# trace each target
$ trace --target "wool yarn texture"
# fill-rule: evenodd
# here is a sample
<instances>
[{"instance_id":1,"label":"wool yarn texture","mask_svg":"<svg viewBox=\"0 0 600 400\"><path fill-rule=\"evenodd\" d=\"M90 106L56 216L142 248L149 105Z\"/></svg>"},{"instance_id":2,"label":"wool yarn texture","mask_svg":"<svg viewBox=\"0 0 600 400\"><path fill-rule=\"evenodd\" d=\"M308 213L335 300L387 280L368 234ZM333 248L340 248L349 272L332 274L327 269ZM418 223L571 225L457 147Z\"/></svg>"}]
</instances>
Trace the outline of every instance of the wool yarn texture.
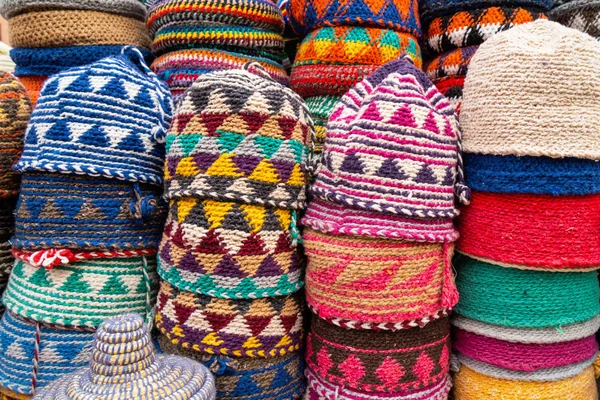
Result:
<instances>
[{"instance_id":1,"label":"wool yarn texture","mask_svg":"<svg viewBox=\"0 0 600 400\"><path fill-rule=\"evenodd\" d=\"M31 101L32 107L35 107L42 87L48 76L19 76L18 78L22 85L25 87L27 94Z\"/></svg>"},{"instance_id":2,"label":"wool yarn texture","mask_svg":"<svg viewBox=\"0 0 600 400\"><path fill-rule=\"evenodd\" d=\"M7 19L22 14L35 11L52 9L65 10L85 10L98 11L126 16L137 19L145 22L146 10L142 3L138 0L111 0L107 1L103 0L2 0L0 3L0 15Z\"/></svg>"},{"instance_id":3,"label":"wool yarn texture","mask_svg":"<svg viewBox=\"0 0 600 400\"><path fill-rule=\"evenodd\" d=\"M204 354L191 350L185 349L173 344L166 336L160 334L158 341L161 348L164 353L182 356L204 363L215 375L217 391L217 398L221 399L258 400L262 399L277 400L286 400L300 397L304 391L305 385L303 376L304 362L300 353L295 353L284 356L267 359L238 358L224 363L221 356Z\"/></svg>"},{"instance_id":4,"label":"wool yarn texture","mask_svg":"<svg viewBox=\"0 0 600 400\"><path fill-rule=\"evenodd\" d=\"M596 272L568 273L553 274L545 271L524 270L493 265L464 256L457 256L453 262L457 270L456 284L461 297L454 311L462 316L489 324L505 327L522 328L558 328L563 326L581 323L597 317L600 312L599 291Z\"/></svg>"},{"instance_id":5,"label":"wool yarn texture","mask_svg":"<svg viewBox=\"0 0 600 400\"><path fill-rule=\"evenodd\" d=\"M596 39L600 39L600 27L597 22L600 17L600 1L594 0L576 0L554 8L550 15L550 19L571 28L576 29L588 34Z\"/></svg>"},{"instance_id":6,"label":"wool yarn texture","mask_svg":"<svg viewBox=\"0 0 600 400\"><path fill-rule=\"evenodd\" d=\"M425 72L430 79L436 81L446 77L463 78L466 76L472 58L478 49L479 46L470 46L451 50L437 56L425 66Z\"/></svg>"},{"instance_id":7,"label":"wool yarn texture","mask_svg":"<svg viewBox=\"0 0 600 400\"><path fill-rule=\"evenodd\" d=\"M126 314L107 319L96 331L88 366L65 376L49 385L36 396L36 400L80 399L85 398L147 400L165 396L175 400L216 400L215 378L206 367L200 363L186 358L170 355L158 355L153 345L149 329L138 314Z\"/></svg>"},{"instance_id":8,"label":"wool yarn texture","mask_svg":"<svg viewBox=\"0 0 600 400\"><path fill-rule=\"evenodd\" d=\"M600 159L600 138L597 134L596 127L598 118L600 85L596 67L600 59L600 43L590 36L548 20L538 20L533 23L522 25L496 35L481 45L471 62L464 89L461 119L465 152L483 154L527 156L544 156L556 158L572 157L596 160ZM540 118L553 120L549 125L536 123Z\"/></svg>"},{"instance_id":9,"label":"wool yarn texture","mask_svg":"<svg viewBox=\"0 0 600 400\"><path fill-rule=\"evenodd\" d=\"M301 98L289 89L276 82L257 64L249 64L244 70L224 71L203 75L192 85L179 105L167 138L167 159L165 163L165 198L172 199L190 196L225 201L238 201L249 204L290 209L300 209L305 206L306 196L308 147L313 137L313 125L307 106Z\"/></svg>"},{"instance_id":10,"label":"wool yarn texture","mask_svg":"<svg viewBox=\"0 0 600 400\"><path fill-rule=\"evenodd\" d=\"M381 28L392 29L396 31L405 32L419 38L421 34L421 27L417 0L402 1L398 0L388 0L379 2L371 0L351 0L344 3L328 0L302 0L300 1L288 1L287 6L287 13L289 17L291 27L300 37L304 37L311 31L327 26L369 26Z\"/></svg>"},{"instance_id":11,"label":"wool yarn texture","mask_svg":"<svg viewBox=\"0 0 600 400\"><path fill-rule=\"evenodd\" d=\"M330 383L322 379L315 373L311 369L307 369L305 373L307 378L307 389L305 397L306 400L395 400L447 400L452 384L450 376L446 375L439 383L420 390L395 393L370 393L357 391L346 387Z\"/></svg>"},{"instance_id":12,"label":"wool yarn texture","mask_svg":"<svg viewBox=\"0 0 600 400\"><path fill-rule=\"evenodd\" d=\"M19 179L16 173L12 170L12 166L17 162L22 150L24 133L31 113L31 103L27 94L26 90L20 82L9 73L1 72L0 75L0 198L18 195L19 185Z\"/></svg>"},{"instance_id":13,"label":"wool yarn texture","mask_svg":"<svg viewBox=\"0 0 600 400\"><path fill-rule=\"evenodd\" d=\"M3 304L16 315L33 321L70 328L97 328L105 319L127 313L138 313L148 320L152 319L152 311L158 289L158 276L156 272L156 262L153 257L136 257L138 258L103 260L91 260L64 266L57 266L52 269L38 268L20 260L15 263L8 286L3 298Z\"/></svg>"},{"instance_id":14,"label":"wool yarn texture","mask_svg":"<svg viewBox=\"0 0 600 400\"><path fill-rule=\"evenodd\" d=\"M531 382L494 378L479 373L463 365L454 376L454 399L459 400L473 400L501 398L505 400L521 400L525 399L548 400L566 399L589 400L598 400L598 394L593 367L589 367L583 372L577 376L562 380L547 382Z\"/></svg>"},{"instance_id":15,"label":"wool yarn texture","mask_svg":"<svg viewBox=\"0 0 600 400\"><path fill-rule=\"evenodd\" d=\"M339 96L320 95L322 96L314 96L305 98L308 109L313 119L315 132L314 147L314 154L319 155L322 151L326 136L326 127L328 120L340 98Z\"/></svg>"},{"instance_id":16,"label":"wool yarn texture","mask_svg":"<svg viewBox=\"0 0 600 400\"><path fill-rule=\"evenodd\" d=\"M357 329L403 329L424 325L430 321L447 315L449 310L458 302L458 293L455 288L451 269L452 245L437 243L419 243L328 234L306 228L302 237L307 258L306 283L306 298L311 309L321 318L341 326Z\"/></svg>"},{"instance_id":17,"label":"wool yarn texture","mask_svg":"<svg viewBox=\"0 0 600 400\"><path fill-rule=\"evenodd\" d=\"M89 65L72 68L52 76L45 83L25 134L25 142L23 154L17 166L19 173L36 170L107 177L134 182L147 182L161 185L163 181L164 141L172 116L172 104L169 90L146 65L141 53L133 48L127 48L122 55L108 57Z\"/></svg>"},{"instance_id":18,"label":"wool yarn texture","mask_svg":"<svg viewBox=\"0 0 600 400\"><path fill-rule=\"evenodd\" d=\"M0 198L0 240L6 241L13 235L14 231L14 223L13 212L17 199L13 196L9 196L11 197Z\"/></svg>"},{"instance_id":19,"label":"wool yarn texture","mask_svg":"<svg viewBox=\"0 0 600 400\"><path fill-rule=\"evenodd\" d=\"M14 259L11 252L11 246L7 239L3 239L0 242L0 276L4 278L4 286L8 281L8 275L9 275L14 263Z\"/></svg>"},{"instance_id":20,"label":"wool yarn texture","mask_svg":"<svg viewBox=\"0 0 600 400\"><path fill-rule=\"evenodd\" d=\"M557 272L595 270L600 266L600 223L600 195L568 196L487 193L473 191L471 205L464 209L458 224L459 231L464 233L457 243L457 250L462 253L491 263L519 268L534 269Z\"/></svg>"},{"instance_id":21,"label":"wool yarn texture","mask_svg":"<svg viewBox=\"0 0 600 400\"><path fill-rule=\"evenodd\" d=\"M462 102L462 95L464 83L464 77L457 76L457 77L450 76L439 79L433 81L434 84L438 89L447 99L455 109L456 114L459 116L460 114L460 106Z\"/></svg>"},{"instance_id":22,"label":"wool yarn texture","mask_svg":"<svg viewBox=\"0 0 600 400\"><path fill-rule=\"evenodd\" d=\"M532 9L539 9L541 13L548 11L552 8L553 0L422 0L419 5L420 16L424 23L427 24L437 17L455 14L462 11L468 10L485 9L493 6L502 7L520 7Z\"/></svg>"},{"instance_id":23,"label":"wool yarn texture","mask_svg":"<svg viewBox=\"0 0 600 400\"><path fill-rule=\"evenodd\" d=\"M0 321L0 352L3 356L0 365L0 388L7 389L20 395L33 395L36 389L43 387L65 374L72 372L88 364L94 333L83 331L75 331L53 328L26 321L6 311ZM39 343L36 344L36 334L39 328ZM36 346L38 350L37 364L35 358Z\"/></svg>"},{"instance_id":24,"label":"wool yarn texture","mask_svg":"<svg viewBox=\"0 0 600 400\"><path fill-rule=\"evenodd\" d=\"M308 367L327 382L363 392L374 393L382 392L391 393L420 390L437 383L446 378L448 373L450 352L449 343L449 318L442 318L421 327L396 331L378 331L346 329L331 324L313 315L311 327L307 340L306 358Z\"/></svg>"}]
</instances>

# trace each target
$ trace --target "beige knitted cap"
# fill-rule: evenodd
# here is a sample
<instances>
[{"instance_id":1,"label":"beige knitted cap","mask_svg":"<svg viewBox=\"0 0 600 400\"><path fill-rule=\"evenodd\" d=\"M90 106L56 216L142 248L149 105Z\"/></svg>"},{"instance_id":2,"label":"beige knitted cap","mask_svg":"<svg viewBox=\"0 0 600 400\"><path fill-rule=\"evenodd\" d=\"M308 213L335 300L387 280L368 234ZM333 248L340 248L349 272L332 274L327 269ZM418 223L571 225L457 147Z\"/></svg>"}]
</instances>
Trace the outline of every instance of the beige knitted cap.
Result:
<instances>
[{"instance_id":1,"label":"beige knitted cap","mask_svg":"<svg viewBox=\"0 0 600 400\"><path fill-rule=\"evenodd\" d=\"M518 26L496 35L481 45L471 61L464 87L460 121L463 131L464 152L501 155L565 157L574 157L600 160L600 52L600 43L588 35L547 20L538 21Z\"/></svg>"}]
</instances>

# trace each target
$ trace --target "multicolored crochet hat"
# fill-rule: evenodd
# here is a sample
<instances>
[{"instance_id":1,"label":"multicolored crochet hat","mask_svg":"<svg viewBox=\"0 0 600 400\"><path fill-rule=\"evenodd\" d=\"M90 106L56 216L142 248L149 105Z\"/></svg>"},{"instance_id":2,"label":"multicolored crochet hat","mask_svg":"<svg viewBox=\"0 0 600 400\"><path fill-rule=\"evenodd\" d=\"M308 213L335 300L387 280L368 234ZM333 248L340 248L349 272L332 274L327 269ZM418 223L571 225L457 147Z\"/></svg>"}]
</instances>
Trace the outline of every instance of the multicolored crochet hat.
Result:
<instances>
[{"instance_id":1,"label":"multicolored crochet hat","mask_svg":"<svg viewBox=\"0 0 600 400\"><path fill-rule=\"evenodd\" d=\"M565 196L487 193L473 191L471 206L465 208L458 222L459 232L464 232L457 244L457 250L469 256L499 265L548 271L583 271L596 270L600 265L600 225L596 222L600 211L600 195L574 196Z\"/></svg>"},{"instance_id":2,"label":"multicolored crochet hat","mask_svg":"<svg viewBox=\"0 0 600 400\"><path fill-rule=\"evenodd\" d=\"M18 195L19 181L17 174L11 169L20 156L23 144L23 135L27 125L31 112L31 104L25 89L21 83L9 73L0 72L0 198Z\"/></svg>"},{"instance_id":3,"label":"multicolored crochet hat","mask_svg":"<svg viewBox=\"0 0 600 400\"><path fill-rule=\"evenodd\" d=\"M305 395L305 400L321 400L334 398L341 400L447 400L452 384L451 378L448 374L436 384L421 390L395 393L383 393L385 392L373 393L361 392L342 386L330 383L324 380L310 369L306 369L306 377L308 378L307 391Z\"/></svg>"},{"instance_id":4,"label":"multicolored crochet hat","mask_svg":"<svg viewBox=\"0 0 600 400\"><path fill-rule=\"evenodd\" d=\"M465 77L466 75L472 58L479 46L470 46L468 47L460 48L441 54L428 63L425 68L425 72L430 79L434 81L447 77Z\"/></svg>"},{"instance_id":5,"label":"multicolored crochet hat","mask_svg":"<svg viewBox=\"0 0 600 400\"><path fill-rule=\"evenodd\" d=\"M592 36L597 39L600 39L600 28L597 23L597 21L600 16L600 1L596 0L575 0L565 4L554 8L549 17L554 21L558 22L568 27L579 30Z\"/></svg>"},{"instance_id":6,"label":"multicolored crochet hat","mask_svg":"<svg viewBox=\"0 0 600 400\"><path fill-rule=\"evenodd\" d=\"M21 14L41 10L55 9L70 10L87 10L98 11L126 16L137 19L145 22L146 10L142 3L138 0L41 0L0 0L0 13L4 18L8 19Z\"/></svg>"},{"instance_id":7,"label":"multicolored crochet hat","mask_svg":"<svg viewBox=\"0 0 600 400\"><path fill-rule=\"evenodd\" d=\"M127 48L122 55L109 57L92 64L67 70L49 78L44 85L26 133L24 152L17 166L19 172L42 171L101 176L136 182L163 183L164 141L171 120L172 106L168 89L146 65L140 52L133 48Z\"/></svg>"},{"instance_id":8,"label":"multicolored crochet hat","mask_svg":"<svg viewBox=\"0 0 600 400\"><path fill-rule=\"evenodd\" d=\"M179 106L167 138L166 183L165 198L172 199L192 196L223 201L239 201L249 204L299 210L305 206L306 197L308 144L312 141L313 125L306 105L297 94L273 80L258 63L247 64L244 70L214 72L200 77L190 88Z\"/></svg>"},{"instance_id":9,"label":"multicolored crochet hat","mask_svg":"<svg viewBox=\"0 0 600 400\"><path fill-rule=\"evenodd\" d=\"M353 26L360 25L391 29L408 33L418 38L421 34L421 27L417 0L409 0L405 1L395 0L378 1L368 0L351 0L347 2L340 2L328 0L303 0L299 1L288 1L287 8L290 24L295 32L302 37L306 36L309 32L327 26Z\"/></svg>"},{"instance_id":10,"label":"multicolored crochet hat","mask_svg":"<svg viewBox=\"0 0 600 400\"><path fill-rule=\"evenodd\" d=\"M93 333L84 331L76 331L52 328L26 321L19 318L9 312L5 312L0 322L0 354L2 354L2 363L0 363L0 390L8 390L21 395L33 395L37 389L45 386L60 377L88 364L93 340Z\"/></svg>"},{"instance_id":11,"label":"multicolored crochet hat","mask_svg":"<svg viewBox=\"0 0 600 400\"><path fill-rule=\"evenodd\" d=\"M226 300L182 291L166 282L161 282L157 305L156 327L175 344L181 347L203 353L235 357L268 358L277 357L296 352L301 348L303 338L302 297L298 294L249 300Z\"/></svg>"},{"instance_id":12,"label":"multicolored crochet hat","mask_svg":"<svg viewBox=\"0 0 600 400\"><path fill-rule=\"evenodd\" d=\"M420 16L426 24L433 19L440 16L455 14L459 12L467 10L484 9L491 6L506 7L520 7L534 9L538 9L541 11L550 11L553 0L465 0L422 0L419 5Z\"/></svg>"},{"instance_id":13,"label":"multicolored crochet hat","mask_svg":"<svg viewBox=\"0 0 600 400\"><path fill-rule=\"evenodd\" d=\"M339 101L327 125L327 137L317 178L310 191L320 202L312 201L302 223L316 230L344 234L383 237L425 241L451 241L457 237L451 221L459 213L454 204L455 190L461 201L468 202L469 190L461 182L462 174L458 149L460 134L457 118L450 104L420 70L404 58L387 64L355 87ZM368 221L372 215L374 222Z\"/></svg>"},{"instance_id":14,"label":"multicolored crochet hat","mask_svg":"<svg viewBox=\"0 0 600 400\"><path fill-rule=\"evenodd\" d=\"M307 341L306 357L309 368L325 381L351 389L373 394L378 392L393 393L422 390L446 379L449 371L450 347L449 319L444 318L431 322L422 328L418 327L394 332L385 331L377 332L341 328L326 322L313 315L311 329Z\"/></svg>"},{"instance_id":15,"label":"multicolored crochet hat","mask_svg":"<svg viewBox=\"0 0 600 400\"><path fill-rule=\"evenodd\" d=\"M171 355L157 355L148 329L140 316L131 313L108 319L99 327L94 336L94 344L89 360L89 366L63 377L50 385L39 393L35 398L40 400L77 399L95 397L107 399L118 399L147 400L165 396L165 394L174 399L189 400L216 400L216 391L214 377L205 366L189 359Z\"/></svg>"},{"instance_id":16,"label":"multicolored crochet hat","mask_svg":"<svg viewBox=\"0 0 600 400\"><path fill-rule=\"evenodd\" d=\"M407 242L339 235L332 235L306 229L303 235L303 243L308 260L306 275L306 298L311 309L321 318L340 326L355 329L405 329L424 325L433 320L447 315L448 311L458 302L458 294L454 285L451 268L452 245L448 244Z\"/></svg>"},{"instance_id":17,"label":"multicolored crochet hat","mask_svg":"<svg viewBox=\"0 0 600 400\"><path fill-rule=\"evenodd\" d=\"M299 398L304 391L305 386L303 374L304 368L304 361L301 353L296 353L284 356L267 359L257 359L247 358L229 359L224 362L222 356L203 354L195 351L182 348L174 344L164 335L160 335L158 341L164 353L179 355L204 363L216 376L217 398L232 400L260 400L264 399L277 400L285 400Z\"/></svg>"},{"instance_id":18,"label":"multicolored crochet hat","mask_svg":"<svg viewBox=\"0 0 600 400\"><path fill-rule=\"evenodd\" d=\"M96 328L106 319L125 313L136 313L145 317L148 322L153 318L152 312L158 288L158 277L156 271L156 260L152 257L138 257L129 259L95 260L85 261L66 266L57 266L50 270L33 266L23 261L17 261L12 271L10 280L2 301L5 306L13 313L29 320L70 328Z\"/></svg>"},{"instance_id":19,"label":"multicolored crochet hat","mask_svg":"<svg viewBox=\"0 0 600 400\"><path fill-rule=\"evenodd\" d=\"M457 270L456 284L461 298L454 310L458 315L493 325L511 328L529 328L533 329L548 328L561 329L566 326L585 322L596 318L600 312L599 291L596 272L571 273L567 272L558 274L544 271L523 270L515 268L507 268L482 262L465 256L457 256L453 262ZM523 332L521 337L524 341L527 335ZM503 333L498 328L498 336Z\"/></svg>"},{"instance_id":20,"label":"multicolored crochet hat","mask_svg":"<svg viewBox=\"0 0 600 400\"><path fill-rule=\"evenodd\" d=\"M314 154L320 154L326 137L326 127L328 120L336 106L340 98L339 96L320 95L322 96L316 96L305 98L308 109L313 119L315 131L314 150Z\"/></svg>"}]
</instances>

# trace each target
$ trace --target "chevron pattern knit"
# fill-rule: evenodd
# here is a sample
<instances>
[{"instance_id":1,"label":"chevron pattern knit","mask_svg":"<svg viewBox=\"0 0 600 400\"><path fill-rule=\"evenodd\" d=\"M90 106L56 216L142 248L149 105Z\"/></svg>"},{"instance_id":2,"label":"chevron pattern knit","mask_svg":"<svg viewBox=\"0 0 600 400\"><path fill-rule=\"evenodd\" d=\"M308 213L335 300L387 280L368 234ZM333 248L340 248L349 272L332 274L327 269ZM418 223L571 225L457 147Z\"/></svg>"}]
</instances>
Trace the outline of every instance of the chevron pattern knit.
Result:
<instances>
[{"instance_id":1,"label":"chevron pattern knit","mask_svg":"<svg viewBox=\"0 0 600 400\"><path fill-rule=\"evenodd\" d=\"M600 39L600 1L596 0L575 0L553 9L550 15L551 19L568 27L579 30L592 36L597 39Z\"/></svg>"},{"instance_id":2,"label":"chevron pattern knit","mask_svg":"<svg viewBox=\"0 0 600 400\"><path fill-rule=\"evenodd\" d=\"M0 386L7 389L23 395L33 395L32 378L35 379L36 388L44 387L61 376L85 366L89 363L89 356L92 348L93 334L89 332L60 330L43 326L39 327L39 349L37 361L37 374L33 377L31 373L34 369L34 354L36 347L36 325L25 321L6 311L0 322L0 352L3 356L0 365Z\"/></svg>"},{"instance_id":3,"label":"chevron pattern knit","mask_svg":"<svg viewBox=\"0 0 600 400\"><path fill-rule=\"evenodd\" d=\"M64 327L79 328L96 328L106 319L123 313L137 313L148 319L152 318L152 309L158 287L158 279L155 260L151 257L145 258L139 257L130 259L96 260L81 262L66 266L58 266L50 270L35 267L22 261L17 261L11 275L9 284L3 298L4 305L13 313L27 319Z\"/></svg>"},{"instance_id":4,"label":"chevron pattern knit","mask_svg":"<svg viewBox=\"0 0 600 400\"><path fill-rule=\"evenodd\" d=\"M170 213L159 252L159 270L161 278L183 290L221 298L247 299L289 294L297 291L302 285L299 254L293 246L290 229L292 222L290 211L237 203L187 198L171 202Z\"/></svg>"},{"instance_id":5,"label":"chevron pattern knit","mask_svg":"<svg viewBox=\"0 0 600 400\"><path fill-rule=\"evenodd\" d=\"M283 296L251 300L225 300L181 291L166 282L162 282L158 297L156 324L159 330L173 342L181 347L204 353L237 357L270 358L285 355L299 350L302 344L303 334L302 302L300 295Z\"/></svg>"},{"instance_id":6,"label":"chevron pattern knit","mask_svg":"<svg viewBox=\"0 0 600 400\"><path fill-rule=\"evenodd\" d=\"M540 9L541 12L551 10L553 0L422 0L419 5L419 9L421 17L425 23L429 23L433 19L440 16L455 14L461 11L480 9L484 9L492 6L505 7L520 7L532 9Z\"/></svg>"},{"instance_id":7,"label":"chevron pattern knit","mask_svg":"<svg viewBox=\"0 0 600 400\"><path fill-rule=\"evenodd\" d=\"M138 19L145 22L146 10L139 0L4 0L0 2L0 14L7 19L20 14L42 9L63 9L86 10L93 10L122 15Z\"/></svg>"},{"instance_id":8,"label":"chevron pattern knit","mask_svg":"<svg viewBox=\"0 0 600 400\"><path fill-rule=\"evenodd\" d=\"M426 65L425 70L428 77L432 80L438 80L445 77L465 77L467 73L471 60L478 48L478 46L470 46L449 51L438 56Z\"/></svg>"},{"instance_id":9,"label":"chevron pattern knit","mask_svg":"<svg viewBox=\"0 0 600 400\"><path fill-rule=\"evenodd\" d=\"M456 282L460 296L460 300L454 311L462 316L489 324L517 328L555 328L584 322L596 317L600 313L599 290L596 272L554 274L542 271L523 270L492 265L463 256L458 256L454 262L458 272Z\"/></svg>"},{"instance_id":10,"label":"chevron pattern knit","mask_svg":"<svg viewBox=\"0 0 600 400\"><path fill-rule=\"evenodd\" d=\"M313 316L310 332L308 336L306 356L308 366L325 381L352 389L372 393L380 392L391 393L423 389L440 382L448 374L450 353L449 342L449 322L447 318L440 319L424 326L395 332L382 332L349 330L337 327Z\"/></svg>"},{"instance_id":11,"label":"chevron pattern knit","mask_svg":"<svg viewBox=\"0 0 600 400\"><path fill-rule=\"evenodd\" d=\"M306 36L309 32L325 26L342 26L363 25L391 29L409 33L418 38L421 34L421 26L419 18L418 4L417 0L387 0L383 1L363 0L351 0L347 2L341 2L329 0L302 0L288 2L287 9L291 26L300 37Z\"/></svg>"},{"instance_id":12,"label":"chevron pattern knit","mask_svg":"<svg viewBox=\"0 0 600 400\"><path fill-rule=\"evenodd\" d=\"M313 126L307 107L298 95L274 81L262 69L255 74L250 70L216 72L202 77L194 83L180 104L167 139L167 155L165 176L166 184L165 197L169 199L191 196L209 198L225 201L240 201L253 204L295 209L304 207L306 194L308 142L312 140Z\"/></svg>"},{"instance_id":13,"label":"chevron pattern knit","mask_svg":"<svg viewBox=\"0 0 600 400\"><path fill-rule=\"evenodd\" d=\"M129 48L124 55L109 57L92 64L67 70L48 79L43 88L26 133L23 155L17 166L21 172L35 170L103 176L131 181L149 182L158 184L162 182L164 151L163 143L171 118L172 106L168 89L146 66L139 52Z\"/></svg>"},{"instance_id":14,"label":"chevron pattern knit","mask_svg":"<svg viewBox=\"0 0 600 400\"><path fill-rule=\"evenodd\" d=\"M15 219L16 227L12 243L16 248L34 250L57 248L71 248L93 250L124 250L156 248L160 239L160 233L164 219L165 207L158 197L160 193L157 187L143 184L135 185L117 180L76 175L67 175L47 173L25 173L22 177L21 194L17 206Z\"/></svg>"},{"instance_id":15,"label":"chevron pattern knit","mask_svg":"<svg viewBox=\"0 0 600 400\"><path fill-rule=\"evenodd\" d=\"M216 366L210 370L216 374L217 398L231 400L285 400L299 398L304 390L304 381L303 377L304 363L302 357L299 353L268 359L239 358L235 360L235 366L227 366L223 367L222 363L212 361L220 359L219 356L206 355L195 351L182 348L172 343L166 336L160 335L158 341L163 352L187 357L202 362L209 367Z\"/></svg>"}]
</instances>

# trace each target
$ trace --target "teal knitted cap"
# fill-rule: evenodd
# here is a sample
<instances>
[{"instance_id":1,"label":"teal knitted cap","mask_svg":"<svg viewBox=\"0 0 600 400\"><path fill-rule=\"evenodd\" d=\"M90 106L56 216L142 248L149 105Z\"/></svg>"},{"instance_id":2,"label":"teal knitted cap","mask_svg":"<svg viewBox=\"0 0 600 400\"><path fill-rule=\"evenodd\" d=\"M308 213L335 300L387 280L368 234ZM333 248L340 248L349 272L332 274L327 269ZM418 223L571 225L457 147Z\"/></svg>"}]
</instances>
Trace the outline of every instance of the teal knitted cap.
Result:
<instances>
[{"instance_id":1,"label":"teal knitted cap","mask_svg":"<svg viewBox=\"0 0 600 400\"><path fill-rule=\"evenodd\" d=\"M503 267L482 262L459 254L454 260L457 271L456 285L460 294L460 301L453 311L462 316L490 324L509 327L528 328L556 328L589 320L600 314L599 289L597 272L544 272Z\"/></svg>"}]
</instances>

